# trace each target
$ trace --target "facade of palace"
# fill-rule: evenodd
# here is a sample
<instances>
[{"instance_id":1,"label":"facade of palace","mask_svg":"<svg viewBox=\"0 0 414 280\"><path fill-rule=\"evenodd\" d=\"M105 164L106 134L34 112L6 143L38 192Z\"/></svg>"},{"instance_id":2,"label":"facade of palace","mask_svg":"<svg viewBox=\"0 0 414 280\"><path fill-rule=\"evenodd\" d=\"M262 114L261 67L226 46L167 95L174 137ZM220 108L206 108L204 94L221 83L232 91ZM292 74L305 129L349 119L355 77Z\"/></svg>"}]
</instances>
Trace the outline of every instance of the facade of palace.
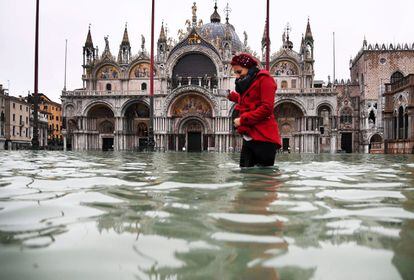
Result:
<instances>
[{"instance_id":1,"label":"facade of palace","mask_svg":"<svg viewBox=\"0 0 414 280\"><path fill-rule=\"evenodd\" d=\"M385 128L384 139L385 152L388 153L399 154L403 153L405 154L414 153L414 74L410 74L405 77L398 77L398 79L386 84L385 93L384 128Z\"/></svg>"},{"instance_id":2,"label":"facade of palace","mask_svg":"<svg viewBox=\"0 0 414 280\"><path fill-rule=\"evenodd\" d=\"M289 27L285 30L279 50L270 55L270 71L278 86L274 111L282 137L283 149L296 153L351 152L384 152L384 129L381 111L385 86L395 75L414 73L414 55L413 46L382 47L367 45L365 39L362 49L350 64L351 80L331 83L326 87L314 79L314 38L308 21L302 41L296 51L289 37ZM235 78L231 70L230 62L233 55L239 52L253 53L264 68L266 42L264 33L261 59L249 48L246 32L242 43L228 17L223 22L216 5L208 23L198 22L195 3L192 7L192 19L187 21L186 30L179 30L177 41L168 37L163 24L157 43L154 74L154 125L155 145L158 150L184 151L238 151L241 147L241 138L235 133L232 123L237 114L234 110L234 104L225 99L228 91L234 89ZM76 90L62 92L63 128L64 148L76 150L137 150L145 147L148 139L150 104L149 94L150 58L145 49L145 37L137 54L132 54L127 27L125 27L123 39L116 57L111 53L108 37L105 37L105 47L102 54L98 54L98 49L93 43L90 29L83 50L83 88Z\"/></svg>"},{"instance_id":3,"label":"facade of palace","mask_svg":"<svg viewBox=\"0 0 414 280\"><path fill-rule=\"evenodd\" d=\"M390 139L396 135L393 131L396 122L392 118L399 116L399 109L402 105L403 110L402 114L412 114L412 101L408 93L404 94L404 99L402 103L388 101L387 106L385 99L391 96L398 96L390 92L391 87L387 84L395 84L409 74L414 74L414 45L402 44L393 45L377 44L371 45L364 39L362 47L355 58L350 60L350 69L351 79L346 82L336 82L335 87L338 93L338 114L340 118L339 135L341 139L338 144L343 150L366 153L383 153L394 152L389 150L384 139ZM406 125L411 127L414 119L408 117ZM408 152L408 148L403 151Z\"/></svg>"}]
</instances>

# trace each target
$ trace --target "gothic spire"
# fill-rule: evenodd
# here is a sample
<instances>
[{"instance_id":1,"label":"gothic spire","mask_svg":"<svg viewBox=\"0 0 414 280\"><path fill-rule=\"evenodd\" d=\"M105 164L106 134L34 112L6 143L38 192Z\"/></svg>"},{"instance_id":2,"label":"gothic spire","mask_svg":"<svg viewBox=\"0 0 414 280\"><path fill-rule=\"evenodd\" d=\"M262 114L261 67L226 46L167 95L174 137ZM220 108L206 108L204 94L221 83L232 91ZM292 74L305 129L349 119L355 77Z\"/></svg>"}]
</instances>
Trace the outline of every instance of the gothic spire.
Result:
<instances>
[{"instance_id":1,"label":"gothic spire","mask_svg":"<svg viewBox=\"0 0 414 280\"><path fill-rule=\"evenodd\" d=\"M215 1L214 11L210 18L212 23L219 23L221 22L221 18L217 11L217 1Z\"/></svg>"},{"instance_id":2,"label":"gothic spire","mask_svg":"<svg viewBox=\"0 0 414 280\"><path fill-rule=\"evenodd\" d=\"M130 44L128 35L127 26L127 22L125 25L125 28L122 41L121 44L122 45L127 45L129 46Z\"/></svg>"},{"instance_id":3,"label":"gothic spire","mask_svg":"<svg viewBox=\"0 0 414 280\"><path fill-rule=\"evenodd\" d=\"M159 37L158 42L166 42L167 40L164 27L164 22L162 22L162 24Z\"/></svg>"},{"instance_id":4,"label":"gothic spire","mask_svg":"<svg viewBox=\"0 0 414 280\"><path fill-rule=\"evenodd\" d=\"M313 41L313 36L311 30L309 17L308 19L307 26L305 36L305 40Z\"/></svg>"},{"instance_id":5,"label":"gothic spire","mask_svg":"<svg viewBox=\"0 0 414 280\"><path fill-rule=\"evenodd\" d=\"M86 41L85 43L85 47L92 47L93 49L93 43L91 34L91 30L90 29L91 25L89 23L89 28Z\"/></svg>"}]
</instances>

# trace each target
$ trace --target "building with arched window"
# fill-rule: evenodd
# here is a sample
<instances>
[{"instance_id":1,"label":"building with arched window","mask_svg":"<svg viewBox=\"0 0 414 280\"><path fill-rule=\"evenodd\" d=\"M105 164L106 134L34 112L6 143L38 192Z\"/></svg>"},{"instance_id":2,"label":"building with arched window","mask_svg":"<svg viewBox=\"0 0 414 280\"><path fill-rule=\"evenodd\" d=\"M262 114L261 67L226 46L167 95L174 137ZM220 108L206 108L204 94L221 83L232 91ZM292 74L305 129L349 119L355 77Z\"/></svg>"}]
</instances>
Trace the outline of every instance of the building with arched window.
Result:
<instances>
[{"instance_id":1,"label":"building with arched window","mask_svg":"<svg viewBox=\"0 0 414 280\"><path fill-rule=\"evenodd\" d=\"M394 137L410 137L412 122L408 104L383 113L385 105L384 96L387 83L396 84L409 74L414 73L414 45L368 45L365 38L360 52L350 62L350 80L334 81L325 88L320 81L315 81L314 56L314 40L309 19L304 34L296 49L290 39L291 31L289 25L285 29L278 49L270 53L270 72L278 86L275 102L274 114L280 129L283 145L282 149L300 153L345 152L381 153L385 150L384 141L390 135ZM260 61L259 67L263 68L266 60L266 37L262 37L262 54L260 58L248 45L246 32L242 43L228 16L223 22L216 5L208 23L198 20L195 3L192 9L192 19L186 21L185 29L180 29L177 38L169 37L163 24L158 38L154 72L154 131L156 148L161 150L186 151L233 151L241 149L241 141L232 124L237 115L233 104L226 99L228 91L234 89L235 77L231 69L230 61L233 55L240 52L249 52ZM149 93L150 59L145 47L145 38L142 37L141 47L136 54L132 53L126 26L117 57L111 54L108 37L105 37L105 48L101 55L93 42L90 28L83 49L83 89L62 92L64 124L63 129L65 147L81 150L129 150L142 149L147 143L149 123Z\"/></svg>"},{"instance_id":2,"label":"building with arched window","mask_svg":"<svg viewBox=\"0 0 414 280\"><path fill-rule=\"evenodd\" d=\"M384 125L385 127L385 153L414 153L414 73L403 77L399 71L396 76L394 73L391 77L391 83L386 84L385 93Z\"/></svg>"},{"instance_id":3,"label":"building with arched window","mask_svg":"<svg viewBox=\"0 0 414 280\"><path fill-rule=\"evenodd\" d=\"M179 30L178 39L170 38L162 24L157 44L154 74L154 131L156 148L163 150L182 151L233 151L241 149L241 138L236 134L232 124L237 113L234 109L235 104L227 100L228 91L234 89L235 76L232 71L230 63L232 56L239 52L249 52L260 61L259 67L264 68L266 40L262 40L262 58L253 52L248 45L246 32L242 43L227 14L223 22L216 5L208 23L197 20L195 3L193 7L192 20L188 20L185 30ZM105 37L105 47L102 54L98 54L98 48L93 44L90 28L83 49L83 89L62 92L65 146L77 150L131 150L140 149L147 144L149 121L149 92L150 60L145 48L145 38L142 38L141 47L137 54L133 55L126 26L117 57L113 56L110 49L108 37ZM339 119L337 104L337 93L333 87L314 87L314 37L308 20L301 42L295 50L294 45L290 38L290 27L286 28L279 48L270 55L270 72L278 86L275 103L274 113L281 131L284 150L301 153L337 152L338 146L337 130Z\"/></svg>"},{"instance_id":4,"label":"building with arched window","mask_svg":"<svg viewBox=\"0 0 414 280\"><path fill-rule=\"evenodd\" d=\"M342 81L335 81L335 87L338 92L338 108L341 120L338 135L341 149L354 152L373 153L382 153L387 151L386 143L400 133L402 136L407 130L402 131L404 124L404 115L407 111L405 106L399 115L399 107L390 101L390 96L397 96L395 91L390 91L400 85L399 81L407 81L406 75L414 73L414 44L410 45L406 44L391 45L379 44L371 45L364 39L361 49L354 59L350 60L350 69L351 79L346 82ZM412 121L408 118L406 125L412 125ZM349 121L349 116L352 116L352 122Z\"/></svg>"}]
</instances>

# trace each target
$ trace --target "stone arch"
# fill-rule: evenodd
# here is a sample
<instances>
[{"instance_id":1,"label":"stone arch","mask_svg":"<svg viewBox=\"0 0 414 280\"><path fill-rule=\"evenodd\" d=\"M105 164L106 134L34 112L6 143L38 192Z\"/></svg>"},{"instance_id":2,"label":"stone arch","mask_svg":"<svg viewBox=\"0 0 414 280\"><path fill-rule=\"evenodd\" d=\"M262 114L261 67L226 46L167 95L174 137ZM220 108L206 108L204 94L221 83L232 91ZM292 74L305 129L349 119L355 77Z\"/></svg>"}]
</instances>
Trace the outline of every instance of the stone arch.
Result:
<instances>
[{"instance_id":1,"label":"stone arch","mask_svg":"<svg viewBox=\"0 0 414 280\"><path fill-rule=\"evenodd\" d=\"M369 143L376 142L383 142L383 138L381 134L380 136L380 133L376 133L372 134L369 138Z\"/></svg>"},{"instance_id":2,"label":"stone arch","mask_svg":"<svg viewBox=\"0 0 414 280\"><path fill-rule=\"evenodd\" d=\"M150 124L150 108L148 104L142 99L138 99L128 100L123 106L121 112L121 116L123 119L123 128L128 134L132 134L140 136L138 137L143 137L140 132L142 130L139 124L145 124L148 128Z\"/></svg>"},{"instance_id":3,"label":"stone arch","mask_svg":"<svg viewBox=\"0 0 414 280\"><path fill-rule=\"evenodd\" d=\"M228 118L229 116L230 118L233 117L233 116L236 112L235 108L237 104L238 103L233 103L233 104L229 110Z\"/></svg>"},{"instance_id":4,"label":"stone arch","mask_svg":"<svg viewBox=\"0 0 414 280\"><path fill-rule=\"evenodd\" d=\"M331 103L327 101L324 101L320 103L316 106L316 112L319 113L319 110L324 106L328 107L332 115L335 111L335 106L331 104Z\"/></svg>"},{"instance_id":5,"label":"stone arch","mask_svg":"<svg viewBox=\"0 0 414 280\"><path fill-rule=\"evenodd\" d=\"M176 50L175 52L171 53L166 63L166 72L167 76L172 77L172 72L174 67L182 57L192 53L196 53L204 55L208 57L214 64L216 68L217 73L217 77L221 77L223 69L223 63L219 55L211 49L207 47L202 45L193 46L184 46Z\"/></svg>"},{"instance_id":6,"label":"stone arch","mask_svg":"<svg viewBox=\"0 0 414 280\"><path fill-rule=\"evenodd\" d=\"M187 123L192 121L194 120L199 122L202 124L203 128L202 132L205 134L208 134L211 130L209 123L202 117L197 115L188 115L179 121L176 126L175 131L178 131L178 133L185 133L184 128Z\"/></svg>"},{"instance_id":7,"label":"stone arch","mask_svg":"<svg viewBox=\"0 0 414 280\"><path fill-rule=\"evenodd\" d=\"M277 107L283 103L292 103L298 107L302 111L303 115L303 116L307 116L307 112L304 105L299 101L294 99L288 98L286 99L282 99L278 100L275 104L274 109L275 111L276 107ZM278 117L276 116L275 116L276 118Z\"/></svg>"},{"instance_id":8,"label":"stone arch","mask_svg":"<svg viewBox=\"0 0 414 280\"><path fill-rule=\"evenodd\" d=\"M111 103L103 100L99 100L101 101L92 101L86 105L82 111L82 114L80 114L84 117L86 117L91 109L96 106L98 105L102 105L106 106L111 110L115 117L116 115L116 111Z\"/></svg>"},{"instance_id":9,"label":"stone arch","mask_svg":"<svg viewBox=\"0 0 414 280\"><path fill-rule=\"evenodd\" d=\"M212 93L204 88L197 86L185 86L187 87L182 87L178 88L175 90L169 95L167 97L163 103L163 115L170 116L169 114L171 107L176 100L181 96L185 94L195 94L200 96L207 100L207 101L210 105L212 109L212 117L214 117L218 115L219 109L219 105L214 96Z\"/></svg>"},{"instance_id":10,"label":"stone arch","mask_svg":"<svg viewBox=\"0 0 414 280\"><path fill-rule=\"evenodd\" d=\"M283 105L288 105L289 107L291 103L292 105L297 108L293 108L293 109L297 109L297 112L293 112L293 110L289 110L290 113L293 113L292 116L289 116L290 117L295 117L297 116L293 116L293 115L297 113L298 115L297 117L302 117L306 115L305 114L301 107L295 103L290 101L285 100L282 102L278 102L274 109L275 114L275 118L277 119L279 118L283 118L284 115L281 116L281 115L277 113L275 113L281 109L279 108Z\"/></svg>"},{"instance_id":11,"label":"stone arch","mask_svg":"<svg viewBox=\"0 0 414 280\"><path fill-rule=\"evenodd\" d=\"M127 109L129 109L127 108L135 103L142 103L144 104L149 108L150 105L148 100L143 97L137 97L139 98L130 99L124 102L121 106L120 112L120 116L124 117Z\"/></svg>"}]
</instances>

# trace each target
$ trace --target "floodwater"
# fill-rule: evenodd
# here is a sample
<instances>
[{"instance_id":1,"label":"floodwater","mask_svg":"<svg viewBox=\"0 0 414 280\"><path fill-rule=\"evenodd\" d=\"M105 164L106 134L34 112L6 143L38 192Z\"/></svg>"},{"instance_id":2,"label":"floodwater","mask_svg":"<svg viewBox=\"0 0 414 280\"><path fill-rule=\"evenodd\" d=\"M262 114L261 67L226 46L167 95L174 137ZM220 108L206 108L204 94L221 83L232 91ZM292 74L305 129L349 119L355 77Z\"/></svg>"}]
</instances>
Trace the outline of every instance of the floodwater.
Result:
<instances>
[{"instance_id":1,"label":"floodwater","mask_svg":"<svg viewBox=\"0 0 414 280\"><path fill-rule=\"evenodd\" d=\"M414 156L368 155L277 155L276 168L239 170L237 154L199 153L121 153L107 152L85 153L65 152L0 151L0 279L298 279L414 279Z\"/></svg>"}]
</instances>

